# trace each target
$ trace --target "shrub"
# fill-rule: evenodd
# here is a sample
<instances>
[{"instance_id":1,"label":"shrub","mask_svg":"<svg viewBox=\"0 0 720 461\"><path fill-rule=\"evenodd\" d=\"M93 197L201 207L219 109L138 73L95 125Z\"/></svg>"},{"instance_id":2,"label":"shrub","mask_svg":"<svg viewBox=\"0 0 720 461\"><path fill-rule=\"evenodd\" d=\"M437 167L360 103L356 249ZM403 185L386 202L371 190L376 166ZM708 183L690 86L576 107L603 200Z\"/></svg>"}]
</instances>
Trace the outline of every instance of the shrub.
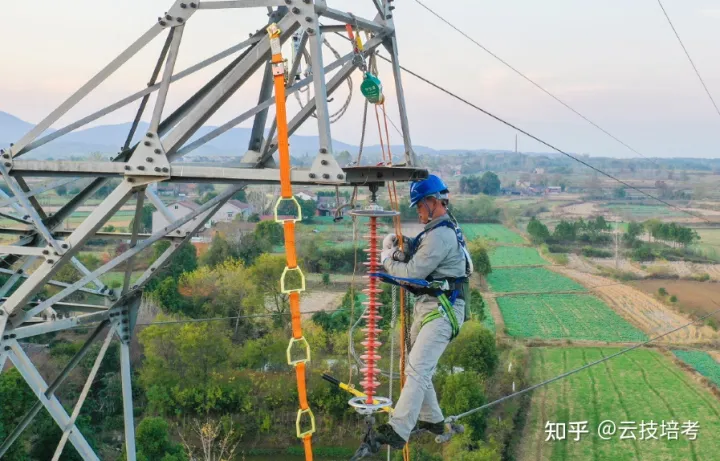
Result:
<instances>
[{"instance_id":1,"label":"shrub","mask_svg":"<svg viewBox=\"0 0 720 461\"><path fill-rule=\"evenodd\" d=\"M664 287L660 287L658 290L658 294L661 296L667 296L667 292L665 288Z\"/></svg>"},{"instance_id":2,"label":"shrub","mask_svg":"<svg viewBox=\"0 0 720 461\"><path fill-rule=\"evenodd\" d=\"M323 285L327 286L330 285L331 282L330 275L329 273L323 273L322 276L322 281Z\"/></svg>"},{"instance_id":3,"label":"shrub","mask_svg":"<svg viewBox=\"0 0 720 461\"><path fill-rule=\"evenodd\" d=\"M584 256L589 257L608 258L613 256L612 252L606 250L598 249L590 246L586 246L582 248L581 252Z\"/></svg>"},{"instance_id":4,"label":"shrub","mask_svg":"<svg viewBox=\"0 0 720 461\"><path fill-rule=\"evenodd\" d=\"M675 303L679 300L678 299L676 295L672 295L671 297L670 295L670 302Z\"/></svg>"}]
</instances>

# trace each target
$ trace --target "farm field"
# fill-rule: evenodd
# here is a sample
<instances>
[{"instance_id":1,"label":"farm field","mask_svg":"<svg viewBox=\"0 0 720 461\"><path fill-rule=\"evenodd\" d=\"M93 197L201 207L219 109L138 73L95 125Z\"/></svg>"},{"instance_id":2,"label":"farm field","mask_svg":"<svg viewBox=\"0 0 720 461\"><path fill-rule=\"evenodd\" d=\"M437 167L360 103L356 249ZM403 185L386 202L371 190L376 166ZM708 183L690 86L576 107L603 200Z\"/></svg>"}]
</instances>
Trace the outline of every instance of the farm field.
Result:
<instances>
[{"instance_id":1,"label":"farm field","mask_svg":"<svg viewBox=\"0 0 720 461\"><path fill-rule=\"evenodd\" d=\"M701 315L715 311L719 308L714 302L720 303L720 284L712 282L700 282L689 280L645 280L633 282L632 285L651 296L656 295L661 287L666 289L669 295L675 295L678 299L677 303L683 308L696 312Z\"/></svg>"},{"instance_id":2,"label":"farm field","mask_svg":"<svg viewBox=\"0 0 720 461\"><path fill-rule=\"evenodd\" d=\"M578 294L548 294L544 295L515 296L496 298L503 317L508 334L515 337L524 338L590 340L616 342L635 341L639 342L647 340L647 336L626 321L595 296Z\"/></svg>"},{"instance_id":3,"label":"farm field","mask_svg":"<svg viewBox=\"0 0 720 461\"><path fill-rule=\"evenodd\" d=\"M509 293L513 292L524 293L546 293L560 291L573 291L582 292L586 289L572 280L559 274L549 271L543 268L521 267L515 268L497 269L487 276L487 280L490 287L494 292L501 293Z\"/></svg>"},{"instance_id":4,"label":"farm field","mask_svg":"<svg viewBox=\"0 0 720 461\"><path fill-rule=\"evenodd\" d=\"M673 353L675 356L695 369L701 374L720 387L720 364L711 356L707 352L699 351L692 351L674 350Z\"/></svg>"},{"instance_id":5,"label":"farm field","mask_svg":"<svg viewBox=\"0 0 720 461\"><path fill-rule=\"evenodd\" d=\"M587 287L602 299L617 313L651 337L663 334L670 330L684 325L690 322L690 319L678 313L654 298L631 286L606 278L567 268L553 267L554 271L567 276L581 283ZM718 338L718 333L708 326L692 325L662 338L659 342L665 342L688 343L699 342L703 343Z\"/></svg>"},{"instance_id":6,"label":"farm field","mask_svg":"<svg viewBox=\"0 0 720 461\"><path fill-rule=\"evenodd\" d=\"M485 327L494 333L496 332L496 327L494 318L491 309L486 299L486 301L483 310L484 318L482 323Z\"/></svg>"},{"instance_id":7,"label":"farm field","mask_svg":"<svg viewBox=\"0 0 720 461\"><path fill-rule=\"evenodd\" d=\"M706 389L673 364L670 359L653 350L639 349L615 358L533 392L528 418L518 459L523 461L544 460L714 460L720 448L720 402ZM615 348L532 348L531 353L531 383L537 383L619 351ZM557 423L587 421L588 434L581 435L580 441L575 441L575 434L567 433L565 441L545 441L547 434L545 428L547 421ZM602 440L598 435L598 425L605 420L613 421L619 429L610 440ZM661 437L661 421L678 421L678 440ZM642 421L657 423L656 439L641 440L640 426ZM699 426L696 440L691 442L681 429L687 421L698 422ZM634 438L620 439L622 426L632 426L623 422L635 422Z\"/></svg>"},{"instance_id":8,"label":"farm field","mask_svg":"<svg viewBox=\"0 0 720 461\"><path fill-rule=\"evenodd\" d=\"M467 240L472 240L479 237L499 243L512 244L522 244L526 243L521 235L500 224L495 224L491 223L485 224L459 223Z\"/></svg>"},{"instance_id":9,"label":"farm field","mask_svg":"<svg viewBox=\"0 0 720 461\"><path fill-rule=\"evenodd\" d=\"M519 266L542 265L549 264L546 260L541 257L536 249L531 247L498 246L491 249L489 253L490 260L492 268L508 266Z\"/></svg>"},{"instance_id":10,"label":"farm field","mask_svg":"<svg viewBox=\"0 0 720 461\"><path fill-rule=\"evenodd\" d=\"M610 204L602 206L606 209L621 216L637 220L646 220L652 218L665 218L680 217L685 215L681 212L669 209L665 206L657 205L622 204L621 204Z\"/></svg>"}]
</instances>

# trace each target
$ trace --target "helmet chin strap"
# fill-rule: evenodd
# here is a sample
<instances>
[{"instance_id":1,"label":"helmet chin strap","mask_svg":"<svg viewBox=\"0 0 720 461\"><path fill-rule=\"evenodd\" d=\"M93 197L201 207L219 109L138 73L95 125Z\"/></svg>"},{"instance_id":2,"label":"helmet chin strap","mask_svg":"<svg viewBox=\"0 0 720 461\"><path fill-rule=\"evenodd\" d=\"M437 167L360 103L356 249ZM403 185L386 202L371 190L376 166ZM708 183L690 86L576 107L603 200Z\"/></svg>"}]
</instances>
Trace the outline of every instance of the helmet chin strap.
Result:
<instances>
[{"instance_id":1,"label":"helmet chin strap","mask_svg":"<svg viewBox=\"0 0 720 461\"><path fill-rule=\"evenodd\" d=\"M426 208L428 212L428 222L432 221L433 217L434 209L432 209L432 211L427 203L426 197L421 200L421 202ZM426 223L421 223L424 224L428 224ZM437 206L436 204L436 206L435 209Z\"/></svg>"}]
</instances>

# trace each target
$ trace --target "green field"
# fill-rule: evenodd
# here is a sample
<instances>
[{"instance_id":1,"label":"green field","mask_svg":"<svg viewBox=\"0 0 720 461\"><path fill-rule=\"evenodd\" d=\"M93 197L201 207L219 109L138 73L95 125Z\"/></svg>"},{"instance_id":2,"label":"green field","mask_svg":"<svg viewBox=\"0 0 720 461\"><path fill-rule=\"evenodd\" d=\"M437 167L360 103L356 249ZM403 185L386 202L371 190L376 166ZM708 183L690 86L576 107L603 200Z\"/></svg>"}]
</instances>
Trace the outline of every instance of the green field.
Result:
<instances>
[{"instance_id":1,"label":"green field","mask_svg":"<svg viewBox=\"0 0 720 461\"><path fill-rule=\"evenodd\" d=\"M645 220L657 217L676 217L684 215L681 212L670 209L666 206L656 205L621 204L620 204L608 204L603 207L607 209L623 216L631 217L637 220Z\"/></svg>"},{"instance_id":2,"label":"green field","mask_svg":"<svg viewBox=\"0 0 720 461\"><path fill-rule=\"evenodd\" d=\"M494 319L490 308L487 302L486 302L483 309L484 318L482 324L488 329L494 333L496 332L496 327Z\"/></svg>"},{"instance_id":3,"label":"green field","mask_svg":"<svg viewBox=\"0 0 720 461\"><path fill-rule=\"evenodd\" d=\"M502 293L518 292L527 293L546 293L558 291L576 291L581 292L586 291L585 288L574 281L568 278L543 268L521 267L516 268L496 269L486 277L491 289L495 292Z\"/></svg>"},{"instance_id":4,"label":"green field","mask_svg":"<svg viewBox=\"0 0 720 461\"><path fill-rule=\"evenodd\" d=\"M519 460L715 460L720 452L720 402L709 392L686 375L667 358L652 350L638 349L541 388L533 393ZM615 348L532 348L531 353L531 383L537 383L617 352ZM587 421L588 434L581 435L580 441L575 441L576 434L568 432L564 441L546 441L547 435L545 430L547 422L565 423ZM613 421L618 429L609 441L598 437L598 425L605 420ZM676 421L678 425L677 441L662 437L661 426L662 421ZM692 442L681 432L686 421L699 422L699 428L696 440ZM643 421L657 423L657 440L649 439L649 432L641 433L640 426ZM620 440L620 427L632 425L623 422L635 422L636 429L631 431L637 438Z\"/></svg>"},{"instance_id":5,"label":"green field","mask_svg":"<svg viewBox=\"0 0 720 461\"><path fill-rule=\"evenodd\" d=\"M483 224L461 223L460 225L465 236L468 241L480 237L489 240L495 241L499 243L522 244L525 242L522 236L500 224Z\"/></svg>"},{"instance_id":6,"label":"green field","mask_svg":"<svg viewBox=\"0 0 720 461\"><path fill-rule=\"evenodd\" d=\"M521 266L544 265L549 263L541 257L535 248L527 247L499 246L491 249L489 255L492 268L507 266Z\"/></svg>"},{"instance_id":7,"label":"green field","mask_svg":"<svg viewBox=\"0 0 720 461\"><path fill-rule=\"evenodd\" d=\"M631 325L595 296L578 294L549 294L539 295L500 297L497 301L509 335L521 338L557 339L614 341L644 341L648 339L646 335Z\"/></svg>"},{"instance_id":8,"label":"green field","mask_svg":"<svg viewBox=\"0 0 720 461\"><path fill-rule=\"evenodd\" d=\"M708 353L700 351L688 351L676 350L672 352L681 360L694 368L702 375L706 377L720 387L720 364L711 357Z\"/></svg>"}]
</instances>

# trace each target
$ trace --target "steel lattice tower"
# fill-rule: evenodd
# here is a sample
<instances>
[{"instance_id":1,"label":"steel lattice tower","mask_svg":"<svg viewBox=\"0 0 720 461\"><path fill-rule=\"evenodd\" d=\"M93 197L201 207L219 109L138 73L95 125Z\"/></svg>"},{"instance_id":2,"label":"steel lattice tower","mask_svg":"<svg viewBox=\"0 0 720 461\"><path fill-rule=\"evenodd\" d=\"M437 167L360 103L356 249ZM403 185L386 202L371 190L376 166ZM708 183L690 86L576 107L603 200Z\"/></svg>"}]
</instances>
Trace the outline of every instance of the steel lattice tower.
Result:
<instances>
[{"instance_id":1,"label":"steel lattice tower","mask_svg":"<svg viewBox=\"0 0 720 461\"><path fill-rule=\"evenodd\" d=\"M278 146L274 122L268 124L268 109L274 104L269 40L263 23L248 39L181 72L174 69L184 30L193 17L208 9L267 8L270 23L278 23L284 42L295 34L299 51L289 73L294 76L304 50L308 51L313 74L297 81L290 79L287 88L288 95L311 85L315 96L289 120L290 135L308 120L316 120L319 137L319 150L310 169L292 171L292 183L346 185L389 179L406 181L417 173L410 137L399 66L391 0L371 0L378 14L371 20L331 8L325 0L266 0L196 1L178 0L153 24L139 38L11 147L1 151L0 173L13 194L0 193L1 206L11 206L16 213L2 216L22 224L22 228L0 228L0 234L14 236L16 243L0 246L1 273L10 277L0 289L0 373L9 358L39 399L0 447L0 458L44 406L64 433L55 460L68 440L87 461L99 459L74 423L110 342L119 339L127 460L135 461L135 447L129 343L132 339L143 288L152 277L231 196L249 184L278 184L280 176L272 157ZM405 165L391 170L341 168L334 159L327 99L363 62L351 51L328 65L322 59L323 34L346 31L346 23L371 35L362 52L365 59L382 46L391 57L405 151ZM112 161L48 161L23 159L24 155L122 107L139 102L139 109L123 149ZM47 135L47 130L156 37L167 36L148 87ZM20 343L23 339L85 325L94 329L80 350L51 382L45 382ZM253 118L252 136L246 151L239 153L240 166L234 168L175 164L186 154L237 125ZM181 219L174 216L159 198L153 186L161 181L230 184L225 191ZM196 141L188 142L202 125L256 72L263 72L258 104ZM97 339L104 341L73 414L68 414L54 394ZM230 55L234 59L169 116L163 110L172 83ZM91 272L75 257L89 239L128 239L129 249ZM80 178L92 181L52 215L37 201L37 195ZM65 230L62 223L112 178L122 181L74 230ZM133 257L159 240L169 240L172 244L135 282L130 283ZM128 200L136 200L134 226L129 233L101 232L104 225ZM170 224L151 234L139 234L142 209L148 199ZM158 93L151 112L150 127L139 143L130 144L152 93ZM98 277L117 268L126 270L122 288L115 290L105 287ZM53 275L69 264L80 270L82 278L73 284L56 281ZM83 304L68 301L69 296L81 292L98 302ZM45 300L36 296L47 285L62 288L58 293ZM43 185L30 189L26 177L48 178Z\"/></svg>"}]
</instances>

